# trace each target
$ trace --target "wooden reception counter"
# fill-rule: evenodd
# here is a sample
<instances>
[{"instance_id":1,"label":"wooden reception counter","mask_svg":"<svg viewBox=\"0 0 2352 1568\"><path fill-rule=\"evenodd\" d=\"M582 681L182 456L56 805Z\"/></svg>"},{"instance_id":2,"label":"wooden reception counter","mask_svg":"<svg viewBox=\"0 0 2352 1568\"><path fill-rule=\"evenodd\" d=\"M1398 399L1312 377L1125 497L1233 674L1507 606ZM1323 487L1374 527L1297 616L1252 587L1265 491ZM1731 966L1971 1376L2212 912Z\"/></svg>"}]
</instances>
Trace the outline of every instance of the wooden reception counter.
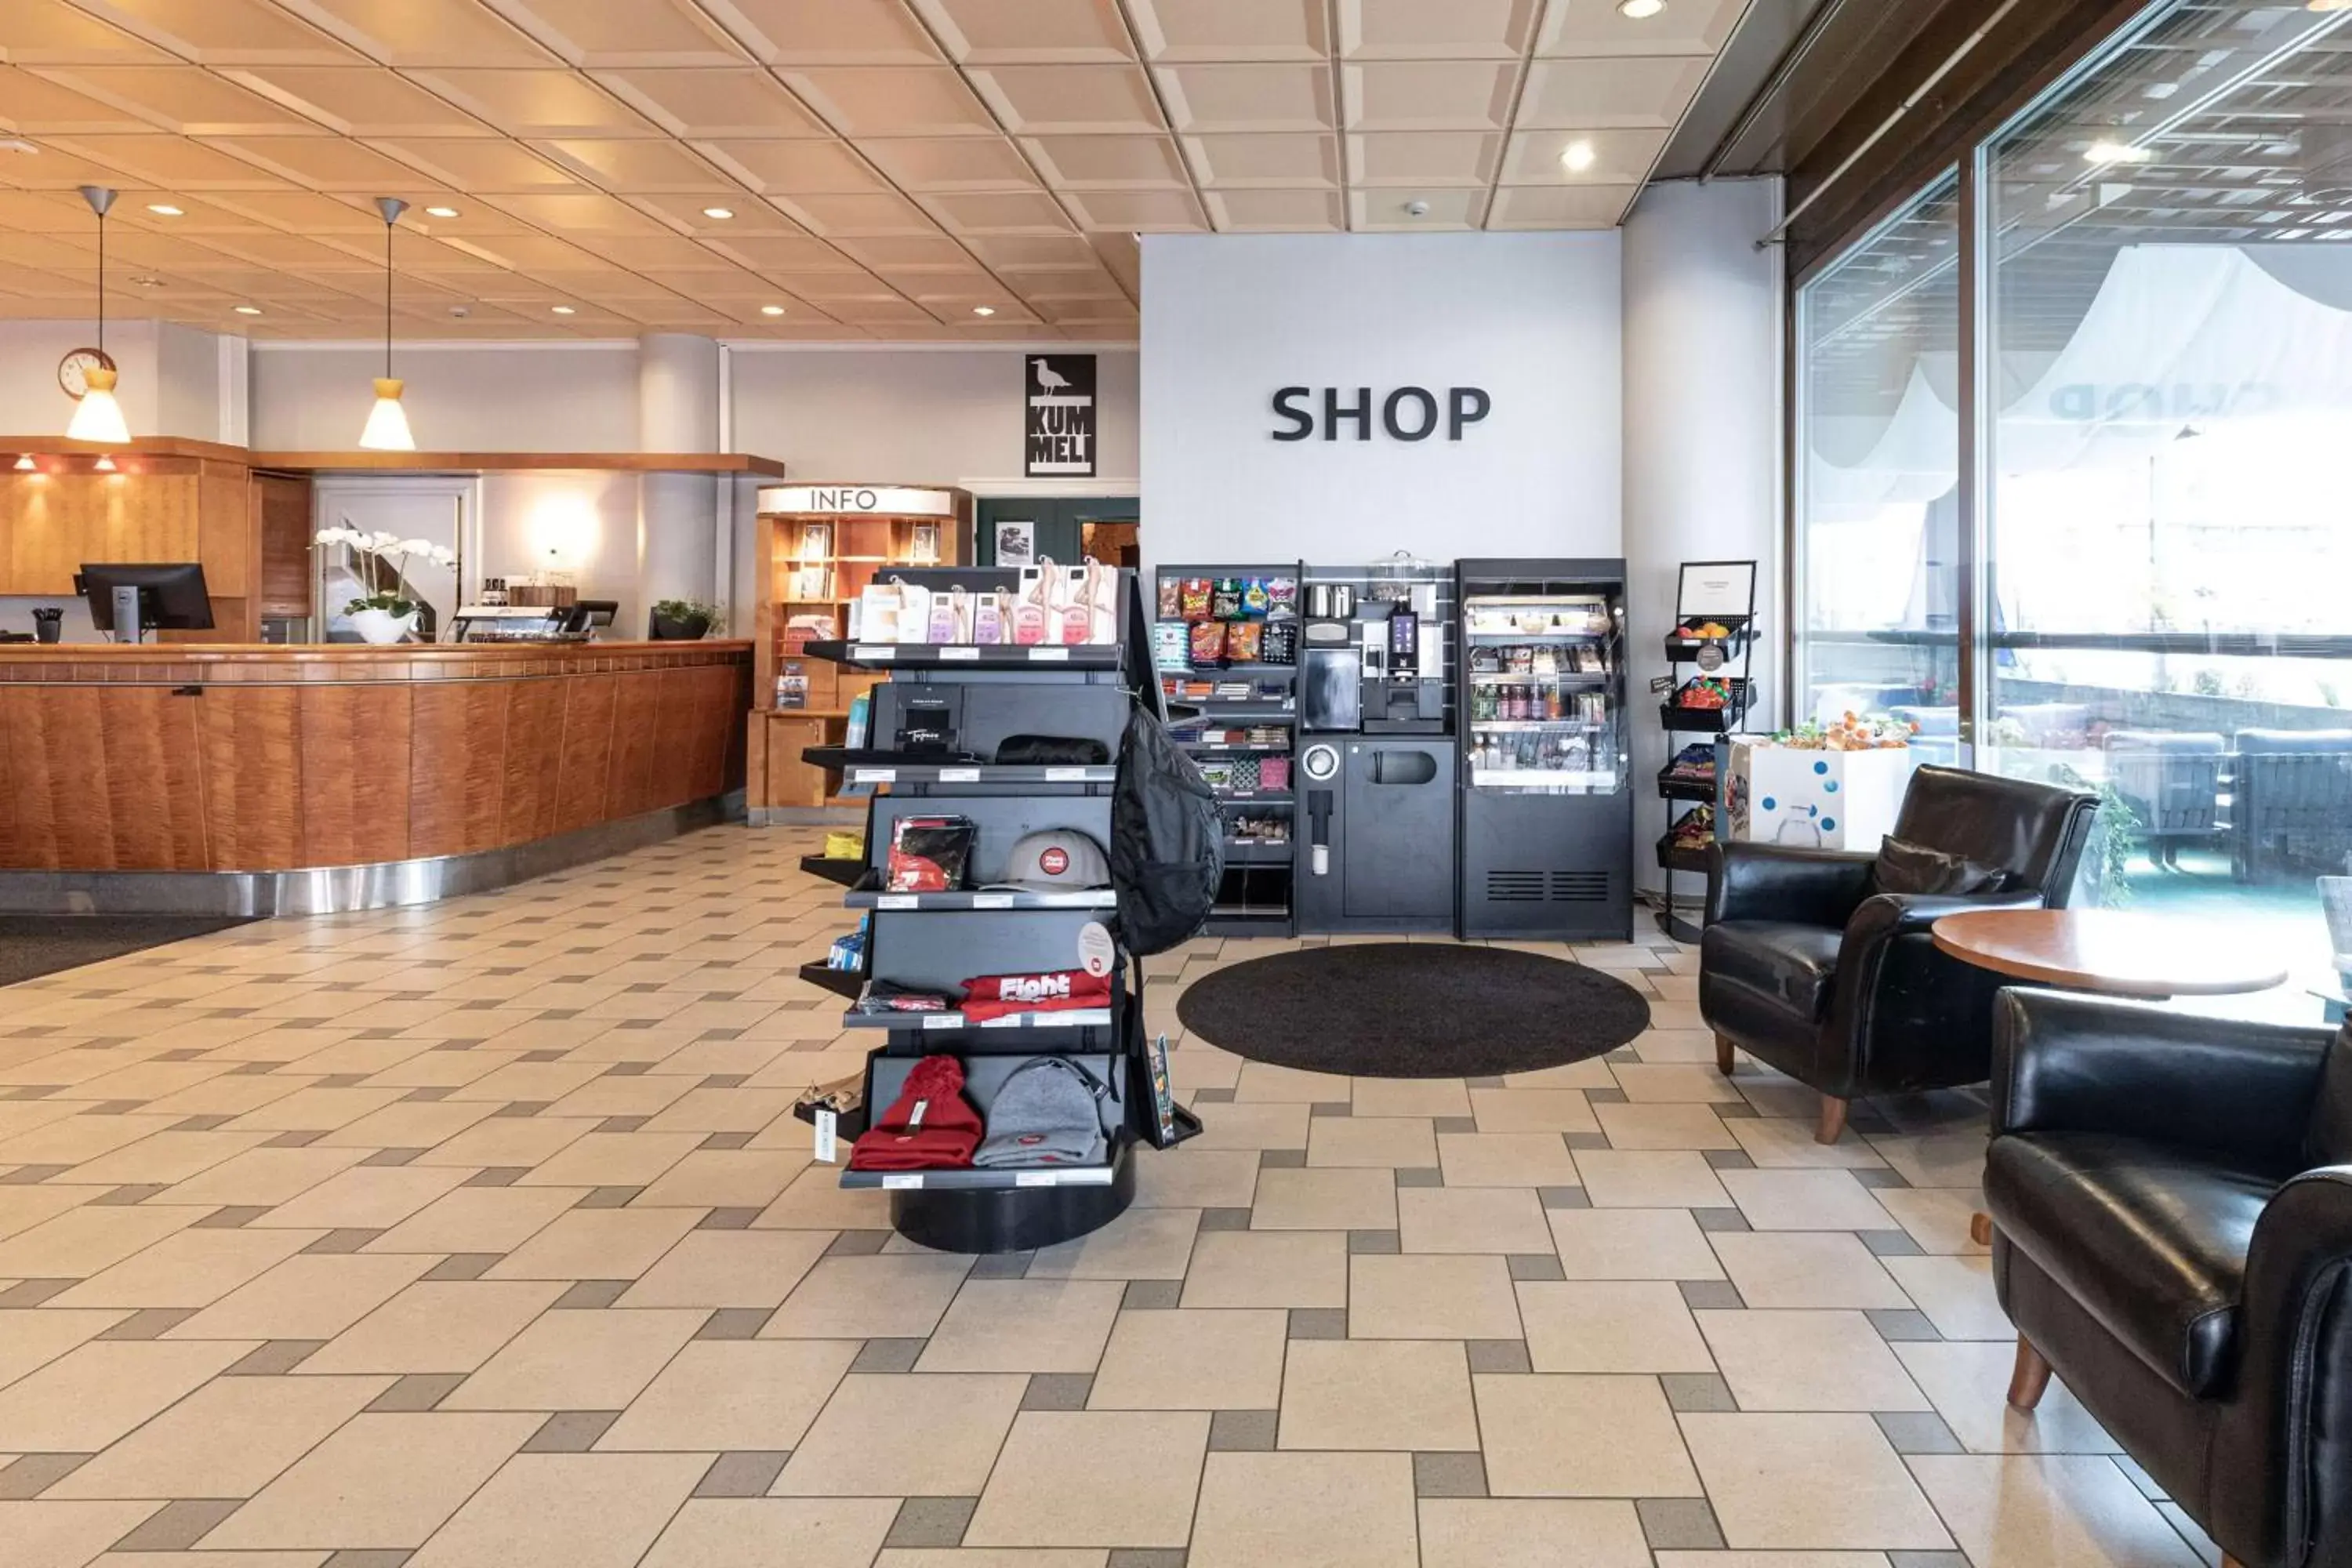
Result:
<instances>
[{"instance_id":1,"label":"wooden reception counter","mask_svg":"<svg viewBox=\"0 0 2352 1568\"><path fill-rule=\"evenodd\" d=\"M751 651L747 642L431 646L0 645L0 909L306 912L418 901L500 884L716 819L720 800L743 785L743 714L750 702Z\"/></svg>"}]
</instances>

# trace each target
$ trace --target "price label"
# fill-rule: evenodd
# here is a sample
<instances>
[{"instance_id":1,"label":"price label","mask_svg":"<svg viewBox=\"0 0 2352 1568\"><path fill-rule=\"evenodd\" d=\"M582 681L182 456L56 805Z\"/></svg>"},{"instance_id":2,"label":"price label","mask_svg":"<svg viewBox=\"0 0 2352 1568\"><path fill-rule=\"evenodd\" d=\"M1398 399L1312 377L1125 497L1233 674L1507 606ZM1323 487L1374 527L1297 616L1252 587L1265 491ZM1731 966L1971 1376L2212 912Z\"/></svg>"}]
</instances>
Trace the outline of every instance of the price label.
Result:
<instances>
[{"instance_id":1,"label":"price label","mask_svg":"<svg viewBox=\"0 0 2352 1568\"><path fill-rule=\"evenodd\" d=\"M851 649L853 660L864 662L886 662L895 658L896 647L885 645L857 645Z\"/></svg>"},{"instance_id":2,"label":"price label","mask_svg":"<svg viewBox=\"0 0 2352 1568\"><path fill-rule=\"evenodd\" d=\"M924 1184L923 1175L919 1173L885 1173L882 1185L885 1190L908 1190L920 1189Z\"/></svg>"},{"instance_id":3,"label":"price label","mask_svg":"<svg viewBox=\"0 0 2352 1568\"><path fill-rule=\"evenodd\" d=\"M1043 1187L1059 1185L1059 1173L1048 1171L1017 1172L1015 1183L1016 1187Z\"/></svg>"},{"instance_id":4,"label":"price label","mask_svg":"<svg viewBox=\"0 0 2352 1568\"><path fill-rule=\"evenodd\" d=\"M971 906L974 910L1006 910L1013 907L1014 898L1011 893L978 893L973 896Z\"/></svg>"},{"instance_id":5,"label":"price label","mask_svg":"<svg viewBox=\"0 0 2352 1568\"><path fill-rule=\"evenodd\" d=\"M919 896L908 894L881 895L877 900L876 908L885 910L909 910L920 908Z\"/></svg>"},{"instance_id":6,"label":"price label","mask_svg":"<svg viewBox=\"0 0 2352 1568\"><path fill-rule=\"evenodd\" d=\"M1024 1026L1030 1016L1022 1014L1008 1014L982 1020L979 1026L984 1029L996 1028L1016 1028Z\"/></svg>"},{"instance_id":7,"label":"price label","mask_svg":"<svg viewBox=\"0 0 2352 1568\"><path fill-rule=\"evenodd\" d=\"M1029 657L1032 662L1068 662L1070 656L1068 648L1065 647L1030 647Z\"/></svg>"},{"instance_id":8,"label":"price label","mask_svg":"<svg viewBox=\"0 0 2352 1568\"><path fill-rule=\"evenodd\" d=\"M889 784L895 782L896 769L858 769L852 772L852 782L858 784Z\"/></svg>"},{"instance_id":9,"label":"price label","mask_svg":"<svg viewBox=\"0 0 2352 1568\"><path fill-rule=\"evenodd\" d=\"M953 645L941 647L939 651L939 657L941 661L978 661L982 649L976 646Z\"/></svg>"},{"instance_id":10,"label":"price label","mask_svg":"<svg viewBox=\"0 0 2352 1568\"><path fill-rule=\"evenodd\" d=\"M940 783L979 783L982 777L979 768L942 768L938 774Z\"/></svg>"},{"instance_id":11,"label":"price label","mask_svg":"<svg viewBox=\"0 0 2352 1568\"><path fill-rule=\"evenodd\" d=\"M830 1108L820 1108L814 1114L813 1156L817 1163L831 1163L836 1161L837 1113Z\"/></svg>"},{"instance_id":12,"label":"price label","mask_svg":"<svg viewBox=\"0 0 2352 1568\"><path fill-rule=\"evenodd\" d=\"M1089 777L1090 770L1085 767L1049 767L1044 771L1045 782L1086 782Z\"/></svg>"},{"instance_id":13,"label":"price label","mask_svg":"<svg viewBox=\"0 0 2352 1568\"><path fill-rule=\"evenodd\" d=\"M963 1021L959 1013L929 1013L923 1015L923 1027L927 1030L951 1029L962 1026Z\"/></svg>"}]
</instances>

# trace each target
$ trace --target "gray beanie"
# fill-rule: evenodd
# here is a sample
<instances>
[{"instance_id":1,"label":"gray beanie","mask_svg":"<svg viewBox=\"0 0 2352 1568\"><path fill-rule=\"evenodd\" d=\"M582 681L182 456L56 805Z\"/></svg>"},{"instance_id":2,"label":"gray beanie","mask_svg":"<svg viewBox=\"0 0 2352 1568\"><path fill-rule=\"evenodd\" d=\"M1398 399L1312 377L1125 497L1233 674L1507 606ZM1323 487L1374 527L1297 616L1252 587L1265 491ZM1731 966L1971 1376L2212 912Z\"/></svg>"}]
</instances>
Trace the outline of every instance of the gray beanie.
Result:
<instances>
[{"instance_id":1,"label":"gray beanie","mask_svg":"<svg viewBox=\"0 0 2352 1568\"><path fill-rule=\"evenodd\" d=\"M1061 1057L1040 1057L1013 1070L999 1087L989 1108L986 1136L971 1158L978 1168L1011 1168L1102 1164L1106 1154L1099 1105L1109 1098L1109 1089L1087 1068Z\"/></svg>"}]
</instances>

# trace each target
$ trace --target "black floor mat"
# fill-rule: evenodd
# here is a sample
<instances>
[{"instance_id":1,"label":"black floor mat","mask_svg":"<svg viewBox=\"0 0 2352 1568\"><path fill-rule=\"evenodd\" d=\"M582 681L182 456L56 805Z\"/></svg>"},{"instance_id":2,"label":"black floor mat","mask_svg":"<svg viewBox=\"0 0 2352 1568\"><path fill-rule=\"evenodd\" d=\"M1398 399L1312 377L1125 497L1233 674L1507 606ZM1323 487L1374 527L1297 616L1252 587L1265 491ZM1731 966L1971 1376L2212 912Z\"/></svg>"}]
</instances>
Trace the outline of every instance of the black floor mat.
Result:
<instances>
[{"instance_id":1,"label":"black floor mat","mask_svg":"<svg viewBox=\"0 0 2352 1568\"><path fill-rule=\"evenodd\" d=\"M0 985L6 985L249 923L249 920L235 918L127 915L47 916L0 914Z\"/></svg>"},{"instance_id":2,"label":"black floor mat","mask_svg":"<svg viewBox=\"0 0 2352 1568\"><path fill-rule=\"evenodd\" d=\"M1178 1016L1187 1031L1249 1059L1319 1072L1402 1079L1492 1076L1540 1069L1601 1056L1629 1042L1649 1026L1649 1004L1637 990L1595 969L1514 950L1437 943L1350 943L1277 953L1218 970L1189 987L1178 1000Z\"/></svg>"}]
</instances>

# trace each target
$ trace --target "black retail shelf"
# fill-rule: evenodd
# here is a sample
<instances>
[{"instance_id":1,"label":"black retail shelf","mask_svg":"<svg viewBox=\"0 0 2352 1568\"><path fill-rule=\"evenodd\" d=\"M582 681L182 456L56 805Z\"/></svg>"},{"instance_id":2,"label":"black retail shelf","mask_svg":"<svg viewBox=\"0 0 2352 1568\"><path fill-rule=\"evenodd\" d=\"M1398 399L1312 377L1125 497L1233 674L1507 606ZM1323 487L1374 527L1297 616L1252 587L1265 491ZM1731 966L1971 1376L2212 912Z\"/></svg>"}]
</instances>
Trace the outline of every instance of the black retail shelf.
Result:
<instances>
[{"instance_id":1,"label":"black retail shelf","mask_svg":"<svg viewBox=\"0 0 2352 1568\"><path fill-rule=\"evenodd\" d=\"M1674 843L1671 830L1658 840L1656 847L1657 862L1662 868L1705 875L1708 868L1708 858L1706 847L1678 847Z\"/></svg>"},{"instance_id":2,"label":"black retail shelf","mask_svg":"<svg viewBox=\"0 0 2352 1568\"><path fill-rule=\"evenodd\" d=\"M803 981L853 1000L863 994L867 977L859 971L835 969L820 961L801 963L798 975Z\"/></svg>"},{"instance_id":3,"label":"black retail shelf","mask_svg":"<svg viewBox=\"0 0 2352 1568\"><path fill-rule=\"evenodd\" d=\"M1116 907L1116 894L1109 889L1046 892L1024 889L965 889L941 892L894 893L874 889L853 889L843 900L845 908L892 910L961 911L1072 910L1107 910Z\"/></svg>"},{"instance_id":4,"label":"black retail shelf","mask_svg":"<svg viewBox=\"0 0 2352 1568\"><path fill-rule=\"evenodd\" d=\"M1175 743L1185 750L1211 755L1228 754L1266 754L1287 755L1292 748L1287 742L1263 742L1259 743L1212 742L1176 737Z\"/></svg>"},{"instance_id":5,"label":"black retail shelf","mask_svg":"<svg viewBox=\"0 0 2352 1568\"><path fill-rule=\"evenodd\" d=\"M1118 668L1122 651L1117 644L1008 646L908 644L819 640L807 644L802 656L831 661L855 668L885 670L902 667L996 670L1013 670L1043 668L1107 669Z\"/></svg>"},{"instance_id":6,"label":"black retail shelf","mask_svg":"<svg viewBox=\"0 0 2352 1568\"><path fill-rule=\"evenodd\" d=\"M1661 725L1669 731L1718 734L1733 733L1745 719L1747 703L1742 700L1725 709L1685 708L1670 702L1661 707Z\"/></svg>"},{"instance_id":7,"label":"black retail shelf","mask_svg":"<svg viewBox=\"0 0 2352 1568\"><path fill-rule=\"evenodd\" d=\"M984 1191L1065 1186L1108 1186L1115 1182L1119 1164L1129 1157L1128 1145L1122 1142L1113 1152L1110 1159L1100 1165L1052 1166L1029 1169L989 1169L961 1168L904 1172L844 1170L839 1184L843 1188L873 1188L895 1190Z\"/></svg>"},{"instance_id":8,"label":"black retail shelf","mask_svg":"<svg viewBox=\"0 0 2352 1568\"><path fill-rule=\"evenodd\" d=\"M961 1011L865 1013L853 1009L845 1016L843 1027L932 1031L964 1030L994 1032L1017 1030L1107 1028L1112 1026L1113 1009L1102 1008L1048 1010L1010 1014L986 1020L967 1020Z\"/></svg>"},{"instance_id":9,"label":"black retail shelf","mask_svg":"<svg viewBox=\"0 0 2352 1568\"><path fill-rule=\"evenodd\" d=\"M1272 664L1261 662L1234 662L1222 664L1187 667L1181 669L1165 669L1159 673L1205 679L1219 675L1238 675L1294 676L1297 667L1291 664Z\"/></svg>"},{"instance_id":10,"label":"black retail shelf","mask_svg":"<svg viewBox=\"0 0 2352 1568\"><path fill-rule=\"evenodd\" d=\"M1658 794L1667 799L1713 804L1717 797L1717 783L1713 780L1696 780L1675 777L1669 769L1661 771L1657 777Z\"/></svg>"},{"instance_id":11,"label":"black retail shelf","mask_svg":"<svg viewBox=\"0 0 2352 1568\"><path fill-rule=\"evenodd\" d=\"M832 858L817 855L801 857L800 865L803 871L845 887L854 885L864 877L868 868L866 862L861 858Z\"/></svg>"},{"instance_id":12,"label":"black retail shelf","mask_svg":"<svg viewBox=\"0 0 2352 1568\"><path fill-rule=\"evenodd\" d=\"M1279 910L1252 907L1229 910L1222 908L1213 912L1202 933L1212 937L1239 937L1286 936L1290 934L1292 916L1286 908Z\"/></svg>"},{"instance_id":13,"label":"black retail shelf","mask_svg":"<svg viewBox=\"0 0 2352 1568\"><path fill-rule=\"evenodd\" d=\"M851 762L843 747L811 747L803 750L803 760L816 766L843 772L846 784L1110 784L1117 780L1116 765L1003 765L966 763L891 763Z\"/></svg>"},{"instance_id":14,"label":"black retail shelf","mask_svg":"<svg viewBox=\"0 0 2352 1568\"><path fill-rule=\"evenodd\" d=\"M1253 792L1249 793L1218 793L1215 796L1220 807L1260 805L1288 805L1294 804L1295 796L1289 792Z\"/></svg>"},{"instance_id":15,"label":"black retail shelf","mask_svg":"<svg viewBox=\"0 0 2352 1568\"><path fill-rule=\"evenodd\" d=\"M1226 865L1250 865L1256 866L1276 865L1287 866L1293 862L1293 847L1289 842L1271 843L1226 840L1223 847L1223 855Z\"/></svg>"},{"instance_id":16,"label":"black retail shelf","mask_svg":"<svg viewBox=\"0 0 2352 1568\"><path fill-rule=\"evenodd\" d=\"M1238 700L1186 699L1169 697L1170 704L1198 710L1202 717L1235 722L1258 721L1296 726L1296 705L1288 703L1276 704Z\"/></svg>"}]
</instances>

